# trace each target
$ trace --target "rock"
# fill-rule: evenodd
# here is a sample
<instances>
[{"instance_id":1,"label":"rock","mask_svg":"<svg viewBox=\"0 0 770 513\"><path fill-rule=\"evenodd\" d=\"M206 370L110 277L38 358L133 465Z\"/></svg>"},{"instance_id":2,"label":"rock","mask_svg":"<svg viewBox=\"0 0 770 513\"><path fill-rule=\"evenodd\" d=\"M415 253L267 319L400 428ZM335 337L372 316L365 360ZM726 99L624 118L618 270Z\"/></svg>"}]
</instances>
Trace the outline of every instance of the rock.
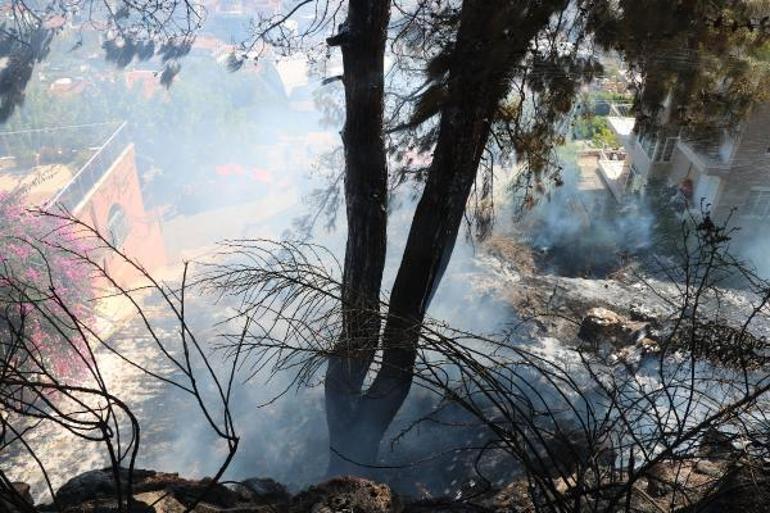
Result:
<instances>
[{"instance_id":1,"label":"rock","mask_svg":"<svg viewBox=\"0 0 770 513\"><path fill-rule=\"evenodd\" d=\"M557 492L562 495L566 494L577 486L577 476L574 472L573 474L567 477L559 477L554 480L554 486Z\"/></svg>"},{"instance_id":2,"label":"rock","mask_svg":"<svg viewBox=\"0 0 770 513\"><path fill-rule=\"evenodd\" d=\"M661 349L658 342L648 337L642 337L637 344L637 345L642 351L643 354L650 354L659 353Z\"/></svg>"},{"instance_id":3,"label":"rock","mask_svg":"<svg viewBox=\"0 0 770 513\"><path fill-rule=\"evenodd\" d=\"M33 506L33 500L30 491L30 486L23 482L12 482L11 485L16 493L16 497L11 501L0 498L0 511L12 513L21 513L27 511L26 506ZM20 501L17 504L16 501Z\"/></svg>"},{"instance_id":4,"label":"rock","mask_svg":"<svg viewBox=\"0 0 770 513\"><path fill-rule=\"evenodd\" d=\"M720 478L724 473L724 472L720 465L713 461L704 459L698 461L695 466L695 471L701 474L716 478Z\"/></svg>"},{"instance_id":5,"label":"rock","mask_svg":"<svg viewBox=\"0 0 770 513\"><path fill-rule=\"evenodd\" d=\"M621 348L610 356L610 361L614 363L621 363L627 367L630 371L635 373L638 369L641 363L643 355L641 349L636 346L627 346Z\"/></svg>"},{"instance_id":6,"label":"rock","mask_svg":"<svg viewBox=\"0 0 770 513\"><path fill-rule=\"evenodd\" d=\"M143 503L153 505L154 513L184 513L185 509L185 505L180 502L174 497L167 494L163 491L156 491L137 494L136 493L135 498Z\"/></svg>"},{"instance_id":7,"label":"rock","mask_svg":"<svg viewBox=\"0 0 770 513\"><path fill-rule=\"evenodd\" d=\"M60 507L65 508L79 504L89 500L114 498L116 491L112 469L102 469L85 472L71 479L62 486L56 493L56 502ZM164 474L146 470L135 469L133 475L133 484L135 493L143 487L151 486L154 479L165 481L179 479L176 474ZM121 468L119 473L124 493L128 482L128 469Z\"/></svg>"},{"instance_id":8,"label":"rock","mask_svg":"<svg viewBox=\"0 0 770 513\"><path fill-rule=\"evenodd\" d=\"M629 308L629 316L632 321L636 321L650 323L654 323L658 321L658 317L654 310L648 306L640 303L632 303Z\"/></svg>"},{"instance_id":9,"label":"rock","mask_svg":"<svg viewBox=\"0 0 770 513\"><path fill-rule=\"evenodd\" d=\"M606 468L611 467L617 458L617 454L610 439L599 434L576 428L571 429L564 425L562 430L552 435L543 434L544 441L532 441L533 450L529 456L529 472L542 476L548 476L554 479L572 475L580 469L585 469L597 466Z\"/></svg>"},{"instance_id":10,"label":"rock","mask_svg":"<svg viewBox=\"0 0 770 513\"><path fill-rule=\"evenodd\" d=\"M674 490L674 484L671 474L672 472L668 465L664 463L659 463L649 468L647 475L647 484L646 491L651 497L656 498L662 497L670 493Z\"/></svg>"},{"instance_id":11,"label":"rock","mask_svg":"<svg viewBox=\"0 0 770 513\"><path fill-rule=\"evenodd\" d=\"M718 488L702 499L702 503L696 504L691 508L683 510L683 513L720 513L729 512L752 513L767 513L770 502L770 471L757 462L744 462L744 464L735 465L720 478Z\"/></svg>"},{"instance_id":12,"label":"rock","mask_svg":"<svg viewBox=\"0 0 770 513\"><path fill-rule=\"evenodd\" d=\"M67 508L86 501L92 499L114 495L115 491L112 477L106 470L94 470L86 472L75 477L66 482L56 493L56 502L60 507Z\"/></svg>"},{"instance_id":13,"label":"rock","mask_svg":"<svg viewBox=\"0 0 770 513\"><path fill-rule=\"evenodd\" d=\"M117 506L116 500L105 498L103 499L89 500L77 505L62 509L62 513L121 513L121 511ZM138 500L134 500L128 513L162 513L146 502ZM170 512L168 513L184 513L183 512ZM122 511L126 511L124 507Z\"/></svg>"},{"instance_id":14,"label":"rock","mask_svg":"<svg viewBox=\"0 0 770 513\"><path fill-rule=\"evenodd\" d=\"M633 344L644 335L645 323L628 319L615 312L605 308L597 307L588 311L581 324L578 337L586 342L597 345L607 342L615 346L623 346Z\"/></svg>"},{"instance_id":15,"label":"rock","mask_svg":"<svg viewBox=\"0 0 770 513\"><path fill-rule=\"evenodd\" d=\"M525 475L516 479L495 494L492 501L484 506L489 510L499 512L537 511L532 501L531 486Z\"/></svg>"},{"instance_id":16,"label":"rock","mask_svg":"<svg viewBox=\"0 0 770 513\"><path fill-rule=\"evenodd\" d=\"M134 470L132 488L134 500L131 513L182 513L196 504L192 511L196 513L263 513L279 511L274 505L266 506L264 501L251 491L246 495L239 493L220 484L214 484L207 478L198 481L181 478L177 475L144 470ZM57 505L65 513L112 513L118 511L115 482L111 468L87 472L73 478L60 488L56 494ZM273 493L266 497L281 497L285 504L288 500L285 495L280 495L280 490L288 494L279 484L269 480L259 480L263 491ZM119 474L122 492L126 491L128 479L128 470L121 468ZM41 511L55 510L54 506L42 506Z\"/></svg>"},{"instance_id":17,"label":"rock","mask_svg":"<svg viewBox=\"0 0 770 513\"><path fill-rule=\"evenodd\" d=\"M725 460L735 455L735 448L733 444L733 440L731 436L712 427L704 432L704 434L700 442L699 455L706 458Z\"/></svg>"},{"instance_id":18,"label":"rock","mask_svg":"<svg viewBox=\"0 0 770 513\"><path fill-rule=\"evenodd\" d=\"M291 496L284 485L270 478L249 478L235 485L233 489L238 493L243 495L247 499L257 504L272 505L286 505L291 501Z\"/></svg>"},{"instance_id":19,"label":"rock","mask_svg":"<svg viewBox=\"0 0 770 513\"><path fill-rule=\"evenodd\" d=\"M299 494L292 501L289 509L289 513L400 513L403 508L401 501L386 485L355 477L338 477L311 488Z\"/></svg>"},{"instance_id":20,"label":"rock","mask_svg":"<svg viewBox=\"0 0 770 513\"><path fill-rule=\"evenodd\" d=\"M32 498L30 485L26 483L22 482L12 482L12 486L17 493L21 496L21 498L30 504L33 504L33 498Z\"/></svg>"}]
</instances>

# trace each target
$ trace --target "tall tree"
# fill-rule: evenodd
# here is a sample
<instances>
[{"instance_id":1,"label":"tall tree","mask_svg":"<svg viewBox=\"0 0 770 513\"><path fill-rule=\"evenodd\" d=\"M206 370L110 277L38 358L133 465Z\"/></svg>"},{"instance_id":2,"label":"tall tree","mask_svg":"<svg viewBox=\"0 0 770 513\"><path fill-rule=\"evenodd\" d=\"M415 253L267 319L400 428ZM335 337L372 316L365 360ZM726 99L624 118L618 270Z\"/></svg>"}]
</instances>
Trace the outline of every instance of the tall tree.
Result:
<instances>
[{"instance_id":1,"label":"tall tree","mask_svg":"<svg viewBox=\"0 0 770 513\"><path fill-rule=\"evenodd\" d=\"M353 351L343 352L345 365L356 369L355 378L345 381L348 398L343 409L330 408L327 373L327 412L330 429L344 424L344 435L332 434L332 451L343 454L345 462L372 464L376 460L379 443L410 390L414 371L420 326L449 261L484 154L493 146L500 153L516 151L516 158L527 163L536 181L549 166L548 154L561 140L556 125L568 114L579 85L592 79L601 68L583 49L595 41L612 50L621 50L636 67L655 59L653 51L645 52L638 48L658 48L683 42L719 53L719 39L725 30L707 19L731 16L730 30L747 32L733 37L730 52L735 58L743 53L751 60L767 41L767 30L749 16L758 12L757 6L687 2L660 8L668 16L667 33L659 35L640 22L639 5L598 2L506 0L484 1L466 0L460 3L419 2L406 17L411 24L424 11L430 11L430 21L417 29L437 36L420 39L433 43L419 49L426 58L428 86L420 85L421 93L406 96L415 101L410 122L398 125L413 130L426 125L430 128L418 145L433 157L423 176L425 181L390 297L386 323L378 344L372 343L376 321L367 335L342 342ZM672 68L663 80L648 68L643 75L638 102L641 108L660 84L671 84L676 76L687 80L689 85L710 80L708 70ZM362 226L349 223L349 234L343 291L358 284L347 282L350 260L371 256L350 246ZM362 384L375 350L382 351L382 359L370 387L363 389ZM765 79L744 98L756 102ZM681 23L683 13L691 19L703 19L708 26L704 31L697 22ZM683 98L681 105L698 105L691 92ZM745 81L745 70L740 80L732 82L739 88ZM408 138L395 137L395 144L403 145ZM431 121L434 115L440 116L437 124Z\"/></svg>"},{"instance_id":2,"label":"tall tree","mask_svg":"<svg viewBox=\"0 0 770 513\"><path fill-rule=\"evenodd\" d=\"M462 5L456 41L439 56L446 79L446 96L441 102L438 136L424 189L416 209L403 256L390 298L390 306L382 339L383 361L376 378L361 399L355 414L354 430L347 436L358 444L349 451L349 457L359 462L374 463L380 440L407 396L411 385L421 323L449 262L482 155L490 135L492 120L510 88L514 67L522 61L533 38L555 13L566 7L567 1L557 0L534 3L525 2L466 0Z\"/></svg>"},{"instance_id":3,"label":"tall tree","mask_svg":"<svg viewBox=\"0 0 770 513\"><path fill-rule=\"evenodd\" d=\"M342 50L346 121L341 135L345 151L344 184L348 230L342 288L342 327L327 363L325 393L332 454L330 472L348 471L357 463L374 464L382 437L411 390L420 327L449 261L480 169L494 170L493 159L508 155L526 164L535 182L542 182L550 167L551 150L562 141L558 128L570 111L578 87L600 71L592 48L595 42L620 52L641 71L640 98L657 102L671 85L672 77L687 76L687 84L697 84L708 78L708 72L696 67L661 78L655 55L670 45L718 49L726 30L744 35L731 38L734 58L761 52L768 33L766 18L754 19L762 2L705 1L654 2L664 17L663 32L643 21L649 12L642 2L591 0L424 0L409 2L378 0L296 0L281 13L258 22L253 40L242 45L230 60L233 70L269 51L294 51L306 43L318 47L316 35L329 35L340 16L345 17L327 43ZM383 330L380 296L386 246L389 148L397 154L418 153L431 163L415 174L424 184L391 294ZM115 42L104 45L109 58L120 65L160 52L162 60L172 62L191 48L189 37L156 47L151 33L139 30L116 30ZM385 85L385 57L388 44L397 62L396 81L401 87L390 104ZM298 31L287 24L303 8L313 12ZM183 3L175 4L182 18L190 14ZM416 62L423 65L424 77L409 67ZM692 101L694 86L687 86L686 102ZM368 388L364 383L370 370L376 374ZM483 180L482 195L489 195L489 180ZM134 19L130 15L112 16L113 20ZM382 354L378 367L373 366L378 352ZM391 22L393 6L399 15ZM177 68L166 66L171 77Z\"/></svg>"},{"instance_id":4,"label":"tall tree","mask_svg":"<svg viewBox=\"0 0 770 513\"><path fill-rule=\"evenodd\" d=\"M384 59L391 2L387 0L350 0L347 17L338 34L328 39L329 44L341 46L344 69L343 81L345 92L345 122L342 134L345 154L344 186L347 221L347 236L342 293L343 321L341 337L328 362L325 384L326 410L330 444L337 452L331 454L330 471L335 472L345 469L345 460L337 454L350 454L351 431L358 399L367 372L374 358L380 327L379 303L386 248L388 177L384 131Z\"/></svg>"}]
</instances>

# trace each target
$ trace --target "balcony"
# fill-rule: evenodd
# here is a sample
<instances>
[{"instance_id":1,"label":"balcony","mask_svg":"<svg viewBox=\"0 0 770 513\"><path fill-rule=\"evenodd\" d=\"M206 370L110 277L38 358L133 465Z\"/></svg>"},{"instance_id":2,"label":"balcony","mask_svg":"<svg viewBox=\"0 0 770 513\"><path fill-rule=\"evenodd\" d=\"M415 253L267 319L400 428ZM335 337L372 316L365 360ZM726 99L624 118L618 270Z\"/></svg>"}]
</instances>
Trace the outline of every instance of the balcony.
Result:
<instances>
[{"instance_id":1,"label":"balcony","mask_svg":"<svg viewBox=\"0 0 770 513\"><path fill-rule=\"evenodd\" d=\"M611 130L615 133L621 143L624 147L633 143L634 136L633 131L635 124L635 118L624 116L617 116L611 115L606 118Z\"/></svg>"},{"instance_id":2,"label":"balcony","mask_svg":"<svg viewBox=\"0 0 770 513\"><path fill-rule=\"evenodd\" d=\"M725 176L730 170L732 166L732 155L728 158L723 158L718 152L714 152L712 147L697 147L691 142L680 138L677 143L677 147L690 162L698 169L701 174L709 176Z\"/></svg>"},{"instance_id":3,"label":"balcony","mask_svg":"<svg viewBox=\"0 0 770 513\"><path fill-rule=\"evenodd\" d=\"M617 202L622 203L627 180L629 175L625 152L619 151L608 151L603 149L599 150L598 167L599 174L609 191Z\"/></svg>"}]
</instances>

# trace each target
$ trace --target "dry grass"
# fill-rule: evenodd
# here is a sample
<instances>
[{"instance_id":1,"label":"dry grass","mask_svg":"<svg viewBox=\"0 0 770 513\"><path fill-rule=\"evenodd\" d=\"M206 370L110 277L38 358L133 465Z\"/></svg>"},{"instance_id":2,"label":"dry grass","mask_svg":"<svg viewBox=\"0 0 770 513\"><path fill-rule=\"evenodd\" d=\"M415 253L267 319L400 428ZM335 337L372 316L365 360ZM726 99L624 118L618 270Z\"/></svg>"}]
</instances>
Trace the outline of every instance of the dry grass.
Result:
<instances>
[{"instance_id":1,"label":"dry grass","mask_svg":"<svg viewBox=\"0 0 770 513\"><path fill-rule=\"evenodd\" d=\"M523 274L532 274L537 272L537 267L534 254L532 248L525 243L518 240L514 234L507 236L494 236L489 238L484 245L484 249L490 254L513 266L516 271Z\"/></svg>"}]
</instances>

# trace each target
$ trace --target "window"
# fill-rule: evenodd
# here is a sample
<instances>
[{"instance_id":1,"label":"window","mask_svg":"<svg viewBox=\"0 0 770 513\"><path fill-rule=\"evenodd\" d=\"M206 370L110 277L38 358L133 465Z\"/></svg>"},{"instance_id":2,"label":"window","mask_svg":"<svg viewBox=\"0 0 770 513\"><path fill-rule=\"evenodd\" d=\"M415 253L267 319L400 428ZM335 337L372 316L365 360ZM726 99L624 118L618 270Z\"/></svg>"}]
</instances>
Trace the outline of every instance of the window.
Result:
<instances>
[{"instance_id":1,"label":"window","mask_svg":"<svg viewBox=\"0 0 770 513\"><path fill-rule=\"evenodd\" d=\"M640 134L638 141L640 146L649 159L654 159L656 155L657 147L658 134L654 132L645 131Z\"/></svg>"},{"instance_id":2,"label":"window","mask_svg":"<svg viewBox=\"0 0 770 513\"><path fill-rule=\"evenodd\" d=\"M129 228L127 219L124 208L118 204L113 204L109 211L107 225L108 237L110 241L116 248L120 248L128 235Z\"/></svg>"},{"instance_id":3,"label":"window","mask_svg":"<svg viewBox=\"0 0 770 513\"><path fill-rule=\"evenodd\" d=\"M672 155L675 147L679 137L671 137L666 139L665 146L662 153L662 161L667 162L671 161Z\"/></svg>"},{"instance_id":4,"label":"window","mask_svg":"<svg viewBox=\"0 0 770 513\"><path fill-rule=\"evenodd\" d=\"M770 218L770 190L752 190L749 194L744 211L744 215L750 217L760 219L765 219Z\"/></svg>"}]
</instances>

